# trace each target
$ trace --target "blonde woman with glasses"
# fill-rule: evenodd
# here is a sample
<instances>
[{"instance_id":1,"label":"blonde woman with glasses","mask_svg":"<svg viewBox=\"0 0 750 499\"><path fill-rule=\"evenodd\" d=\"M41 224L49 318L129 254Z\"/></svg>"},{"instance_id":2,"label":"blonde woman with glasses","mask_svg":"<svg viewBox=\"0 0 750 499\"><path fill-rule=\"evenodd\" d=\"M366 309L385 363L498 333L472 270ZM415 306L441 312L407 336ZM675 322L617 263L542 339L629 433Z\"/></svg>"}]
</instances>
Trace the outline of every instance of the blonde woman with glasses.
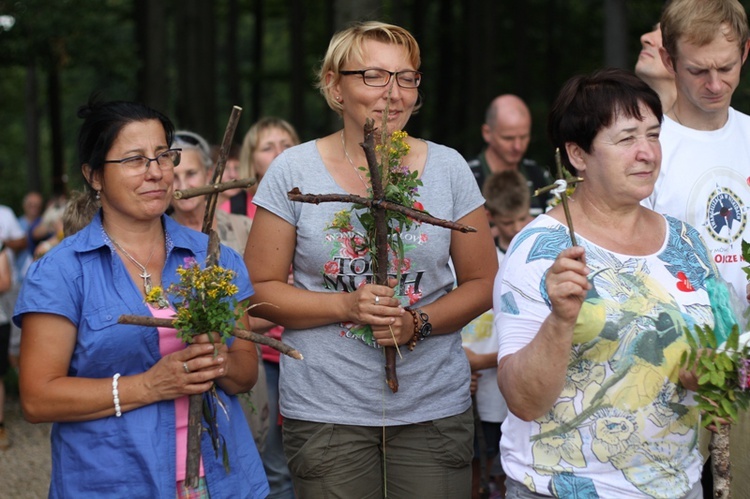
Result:
<instances>
[{"instance_id":1,"label":"blonde woman with glasses","mask_svg":"<svg viewBox=\"0 0 750 499\"><path fill-rule=\"evenodd\" d=\"M418 200L430 214L476 227L479 232L466 234L422 224L400 234L407 247L399 264L401 280L391 279L389 285L372 285L371 254L351 245L352 235L364 229L354 215L350 227L331 228L337 213L350 206L333 202L317 205L289 202L286 193L296 186L305 193L333 193L371 196L370 178L359 167L367 165L362 147L365 120L371 119L388 133L404 129L417 106L421 81L419 46L411 33L400 27L378 22L357 23L333 35L318 75L318 85L330 108L341 117L343 127L326 136L288 149L273 161L253 200L257 207L245 257L256 291L253 302L269 302L275 306L258 306L253 312L285 327L284 340L306 355L301 363L281 358L280 397L285 452L298 498L358 497L431 498L470 498L473 427L469 386L471 369L461 347L460 328L491 306L492 282L498 266L481 195L466 161L453 149L413 137L405 138L410 150L401 163L422 180ZM383 346L400 345L404 357L397 360L400 387L394 394L385 386ZM458 285L454 289L450 260L455 264ZM422 338L411 351L405 346L415 338ZM293 268L293 285L287 282L290 264Z\"/></svg>"}]
</instances>

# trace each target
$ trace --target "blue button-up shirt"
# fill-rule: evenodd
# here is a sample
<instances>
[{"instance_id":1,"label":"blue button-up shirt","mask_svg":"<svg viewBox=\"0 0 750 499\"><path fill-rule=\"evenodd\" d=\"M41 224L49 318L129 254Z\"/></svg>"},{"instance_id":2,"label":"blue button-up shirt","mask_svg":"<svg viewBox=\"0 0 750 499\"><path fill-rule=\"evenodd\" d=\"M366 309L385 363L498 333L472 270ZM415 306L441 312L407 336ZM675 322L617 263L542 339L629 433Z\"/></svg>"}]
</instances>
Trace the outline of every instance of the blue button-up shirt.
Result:
<instances>
[{"instance_id":1,"label":"blue button-up shirt","mask_svg":"<svg viewBox=\"0 0 750 499\"><path fill-rule=\"evenodd\" d=\"M24 314L41 312L63 316L76 326L78 333L69 368L69 376L92 378L110 378L116 373L126 376L142 373L150 368L161 358L157 328L117 324L118 317L123 314L150 315L137 287L130 277L123 263L106 240L101 221L101 214L97 214L91 223L79 233L65 239L29 269L16 305L13 320L21 327ZM176 497L176 454L174 401L161 401L122 414L84 422L54 423L52 431L52 468L50 497ZM207 484L212 498L265 498L269 490L263 467L241 407L236 397L226 395L217 385L217 391L227 407L228 418L218 409L219 432L226 441L231 472L225 473L221 452L216 456L207 433L203 432L201 447ZM181 226L168 217L162 217L168 247L161 280L164 289L179 279L175 270L189 257L205 263L208 237L203 234ZM234 282L240 288L236 298L243 301L253 293L244 262L235 251L221 246L220 265L238 272Z\"/></svg>"}]
</instances>

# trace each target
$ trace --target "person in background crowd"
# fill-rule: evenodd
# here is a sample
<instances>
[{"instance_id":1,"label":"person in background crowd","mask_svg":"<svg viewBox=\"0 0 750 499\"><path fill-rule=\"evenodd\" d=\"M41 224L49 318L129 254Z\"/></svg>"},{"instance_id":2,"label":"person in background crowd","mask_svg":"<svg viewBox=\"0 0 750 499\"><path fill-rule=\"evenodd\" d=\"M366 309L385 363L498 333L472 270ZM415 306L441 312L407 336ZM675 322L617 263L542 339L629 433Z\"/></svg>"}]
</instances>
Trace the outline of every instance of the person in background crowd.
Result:
<instances>
[{"instance_id":1,"label":"person in background crowd","mask_svg":"<svg viewBox=\"0 0 750 499\"><path fill-rule=\"evenodd\" d=\"M175 190L183 190L207 185L211 179L213 172L213 163L210 154L210 147L204 138L194 132L186 131L176 131L173 147L182 149L180 164L175 167ZM244 215L232 214L216 209L213 227L217 230L221 242L243 255L252 221ZM173 209L172 218L182 225L201 232L206 208L206 196L197 196L192 198L173 200L171 204Z\"/></svg>"},{"instance_id":2,"label":"person in background crowd","mask_svg":"<svg viewBox=\"0 0 750 499\"><path fill-rule=\"evenodd\" d=\"M642 48L635 66L635 74L648 84L660 97L663 110L667 111L671 110L676 98L675 78L673 74L665 67L661 57L662 43L662 34L660 25L658 22L652 31L643 34L640 38Z\"/></svg>"},{"instance_id":3,"label":"person in background crowd","mask_svg":"<svg viewBox=\"0 0 750 499\"><path fill-rule=\"evenodd\" d=\"M497 351L498 339L493 324L494 311L490 310L470 322L462 331L463 347L470 364L472 376L476 378L476 389L473 395L475 409L475 454L472 464L473 475L472 498L479 499L489 493L489 498L505 496L504 477L501 466L495 466L494 461L498 454L501 431L501 424L507 415L507 407L497 384ZM526 179L514 169L492 174L485 180L483 192L487 214L499 234L495 239L498 264L502 262L511 240L532 219L530 213L530 196Z\"/></svg>"},{"instance_id":4,"label":"person in background crowd","mask_svg":"<svg viewBox=\"0 0 750 499\"><path fill-rule=\"evenodd\" d=\"M183 190L207 185L212 177L213 164L208 143L202 136L190 131L176 131L172 147L181 149L181 160L174 170L174 190ZM259 451L263 450L269 427L268 408L268 400L265 370L262 362L259 358L258 371L258 379L250 395L239 397ZM243 255L252 222L248 217L216 210L212 227L216 230L221 243ZM195 197L172 200L171 205L173 209L171 217L180 224L200 232L202 227L206 209L206 196ZM262 332L256 324L251 324L252 329L257 332Z\"/></svg>"},{"instance_id":5,"label":"person in background crowd","mask_svg":"<svg viewBox=\"0 0 750 499\"><path fill-rule=\"evenodd\" d=\"M4 309L0 306L0 450L4 451L11 447L12 443L8 430L5 426L5 399L6 395L4 378L8 372L11 365L9 350L11 339L10 314L6 314ZM10 254L11 250L0 243L0 295L4 295L10 291L12 287L12 271Z\"/></svg>"},{"instance_id":6,"label":"person in background crowd","mask_svg":"<svg viewBox=\"0 0 750 499\"><path fill-rule=\"evenodd\" d=\"M531 195L535 190L553 183L551 177L546 169L525 156L530 142L532 121L530 112L524 101L516 95L504 94L494 98L486 112L485 122L481 128L482 137L487 145L477 158L468 162L480 188L490 174L508 170L519 171L527 180ZM531 215L535 216L546 211L549 194L531 197Z\"/></svg>"},{"instance_id":7,"label":"person in background crowd","mask_svg":"<svg viewBox=\"0 0 750 499\"><path fill-rule=\"evenodd\" d=\"M6 308L9 318L27 269L33 260L34 251L38 242L32 235L33 229L40 223L43 204L43 199L40 193L33 191L26 194L22 201L22 207L23 213L18 218L18 224L26 234L27 244L24 249L15 252L13 273L15 278L12 287L4 294L2 299L6 301ZM8 319L11 330L9 353L11 367L17 370L20 347L20 329Z\"/></svg>"},{"instance_id":8,"label":"person in background crowd","mask_svg":"<svg viewBox=\"0 0 750 499\"><path fill-rule=\"evenodd\" d=\"M32 264L22 287L13 318L22 329L20 372L21 401L25 418L31 422L53 422L50 497L95 497L128 495L134 497L264 498L269 490L257 451L236 394L250 390L258 377L256 345L236 337L219 344L213 331L197 336L192 344L182 343L175 329L118 324L121 314L172 316L175 311L151 297L154 287L165 289L179 280L177 267L194 261L205 262L208 237L179 225L164 214L172 198L174 167L180 163L180 150L172 148L173 126L167 117L137 102L90 102L78 111L84 121L78 137L78 155L88 194L100 200L101 208L88 225ZM223 452L215 452L208 431L202 434L200 479L198 489L185 486L188 395L200 395L214 388L223 406L216 411L217 430L226 445ZM253 292L245 266L236 251L222 246L218 264L235 272L236 299L243 303Z\"/></svg>"},{"instance_id":9,"label":"person in background crowd","mask_svg":"<svg viewBox=\"0 0 750 499\"><path fill-rule=\"evenodd\" d=\"M229 149L222 178L222 182L226 182L242 178L239 174L239 161L240 147L237 143L232 143ZM226 206L225 203L245 191L241 187L224 191L219 194L218 205L224 211L235 214L246 215L245 210L245 204L237 202ZM220 152L220 146L215 145L210 147L212 166L217 166Z\"/></svg>"},{"instance_id":10,"label":"person in background crowd","mask_svg":"<svg viewBox=\"0 0 750 499\"><path fill-rule=\"evenodd\" d=\"M476 227L477 233L463 233L423 223L399 234L408 245L401 260L390 263L401 270L401 280L391 279L388 285L372 283L371 255L353 242L364 229L355 215L345 225L335 225L342 206L336 203L311 204L291 202L286 193L296 186L303 192L371 195L369 178L357 168L367 163L362 148L365 121L372 118L383 134L403 130L416 107L421 80L419 47L412 34L400 27L374 21L353 24L334 35L318 73L318 85L329 106L342 118L344 128L330 135L290 148L277 157L260 182L253 200L257 207L245 257L256 291L252 303L268 302L275 306L256 306L257 314L285 327L284 341L305 354L303 363L281 357L280 392L285 451L299 499L326 497L382 497L385 493L394 498L466 498L470 497L473 430L468 360L461 353L460 328L490 307L492 279L498 267L481 195L469 167L456 151L431 142L405 136L409 150L400 163L419 177L418 200L431 215ZM396 394L385 388L382 347L400 345L403 359L397 358L399 388ZM293 286L288 283L289 269L293 264ZM452 258L456 273L455 281L449 263Z\"/></svg>"},{"instance_id":11,"label":"person in background crowd","mask_svg":"<svg viewBox=\"0 0 750 499\"><path fill-rule=\"evenodd\" d=\"M268 388L268 398L270 427L266 441L266 445L261 454L271 490L269 499L286 499L295 497L291 477L283 450L281 419L278 406L279 396L280 356L278 351L266 346L261 346L263 364L266 369ZM286 149L299 144L298 134L292 125L282 119L274 117L265 117L253 124L244 137L240 157L240 169L251 178L255 178L257 182L248 192L248 196L251 200L260 182L274 159ZM252 309L249 313L255 327L268 330L264 334L280 341L284 328L263 319L254 317ZM256 206L251 203L246 210L254 215Z\"/></svg>"},{"instance_id":12,"label":"person in background crowd","mask_svg":"<svg viewBox=\"0 0 750 499\"><path fill-rule=\"evenodd\" d=\"M22 215L18 217L18 223L25 232L27 237L27 246L22 250L17 252L15 259L16 272L19 282L21 282L26 271L33 260L34 251L36 246L40 241L32 237L32 231L41 221L41 216L43 205L43 198L40 193L33 191L26 194L22 201Z\"/></svg>"},{"instance_id":13,"label":"person in background crowd","mask_svg":"<svg viewBox=\"0 0 750 499\"><path fill-rule=\"evenodd\" d=\"M271 163L281 152L299 143L299 139L296 131L289 123L282 119L273 117L265 117L256 122L248 131L244 137L240 154L238 170L239 178L252 178L256 180L256 184L234 196L231 200L222 204L221 208L226 211L245 214L252 219L254 215L256 208L252 201L258 185ZM242 210L244 200L244 213Z\"/></svg>"},{"instance_id":14,"label":"person in background crowd","mask_svg":"<svg viewBox=\"0 0 750 499\"><path fill-rule=\"evenodd\" d=\"M498 252L504 256L507 251L513 237L533 219L529 213L530 198L525 178L517 171L510 170L493 174L486 180L482 191L485 198L485 206L489 217L497 232L495 243Z\"/></svg>"},{"instance_id":15,"label":"person in background crowd","mask_svg":"<svg viewBox=\"0 0 750 499\"><path fill-rule=\"evenodd\" d=\"M17 288L20 275L16 270L16 260L15 255L24 251L28 245L28 239L25 232L14 213L8 206L0 205L0 247L9 249L6 256L11 265L11 289L0 294L0 313L8 318L12 316L18 288ZM13 367L17 367L20 336L20 332L11 330L11 336L9 350L5 353L10 356L9 361Z\"/></svg>"},{"instance_id":16,"label":"person in background crowd","mask_svg":"<svg viewBox=\"0 0 750 499\"><path fill-rule=\"evenodd\" d=\"M63 237L62 220L63 214L67 205L67 196L63 194L57 194L50 200L41 216L40 222L32 229L32 238L37 241L34 251L34 259L40 258L61 241Z\"/></svg>"}]
</instances>

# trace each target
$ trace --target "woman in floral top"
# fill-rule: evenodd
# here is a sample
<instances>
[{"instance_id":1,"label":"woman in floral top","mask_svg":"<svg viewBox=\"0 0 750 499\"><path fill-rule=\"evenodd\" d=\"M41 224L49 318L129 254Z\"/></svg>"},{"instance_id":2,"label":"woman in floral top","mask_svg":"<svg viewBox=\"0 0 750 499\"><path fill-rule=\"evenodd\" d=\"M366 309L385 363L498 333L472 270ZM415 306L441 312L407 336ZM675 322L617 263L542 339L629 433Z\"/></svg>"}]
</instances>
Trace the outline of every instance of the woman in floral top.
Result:
<instances>
[{"instance_id":1,"label":"woman in floral top","mask_svg":"<svg viewBox=\"0 0 750 499\"><path fill-rule=\"evenodd\" d=\"M566 168L586 181L578 184L569 204L578 245L571 247L570 232L562 205L536 219L516 236L498 275L494 288L495 325L499 330L498 383L511 411L503 426L501 444L502 466L507 475L508 497L621 498L702 498L700 482L701 456L696 445L700 418L694 399L695 378L680 370L681 354L688 348L684 334L693 324L714 325L708 289L718 274L697 231L681 221L652 212L639 203L652 193L661 162L659 138L662 110L658 95L628 71L610 69L572 78L564 85L550 115L549 132L554 146L559 148Z\"/></svg>"}]
</instances>

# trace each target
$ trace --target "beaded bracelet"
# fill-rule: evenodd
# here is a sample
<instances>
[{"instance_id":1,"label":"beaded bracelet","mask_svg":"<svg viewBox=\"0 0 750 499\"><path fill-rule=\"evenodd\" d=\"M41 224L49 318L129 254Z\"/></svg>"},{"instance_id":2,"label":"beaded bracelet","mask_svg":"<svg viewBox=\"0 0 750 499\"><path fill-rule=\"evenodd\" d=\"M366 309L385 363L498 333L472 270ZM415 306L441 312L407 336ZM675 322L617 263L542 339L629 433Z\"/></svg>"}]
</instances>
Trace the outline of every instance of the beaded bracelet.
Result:
<instances>
[{"instance_id":1,"label":"beaded bracelet","mask_svg":"<svg viewBox=\"0 0 750 499\"><path fill-rule=\"evenodd\" d=\"M410 308L404 308L412 315L414 324L414 333L412 337L409 341L407 345L409 351L413 351L419 339L419 331L420 329L418 313Z\"/></svg>"},{"instance_id":2,"label":"beaded bracelet","mask_svg":"<svg viewBox=\"0 0 750 499\"><path fill-rule=\"evenodd\" d=\"M116 417L121 417L122 415L119 396L118 383L118 379L121 377L120 373L116 373L113 377L112 382L112 392Z\"/></svg>"}]
</instances>

